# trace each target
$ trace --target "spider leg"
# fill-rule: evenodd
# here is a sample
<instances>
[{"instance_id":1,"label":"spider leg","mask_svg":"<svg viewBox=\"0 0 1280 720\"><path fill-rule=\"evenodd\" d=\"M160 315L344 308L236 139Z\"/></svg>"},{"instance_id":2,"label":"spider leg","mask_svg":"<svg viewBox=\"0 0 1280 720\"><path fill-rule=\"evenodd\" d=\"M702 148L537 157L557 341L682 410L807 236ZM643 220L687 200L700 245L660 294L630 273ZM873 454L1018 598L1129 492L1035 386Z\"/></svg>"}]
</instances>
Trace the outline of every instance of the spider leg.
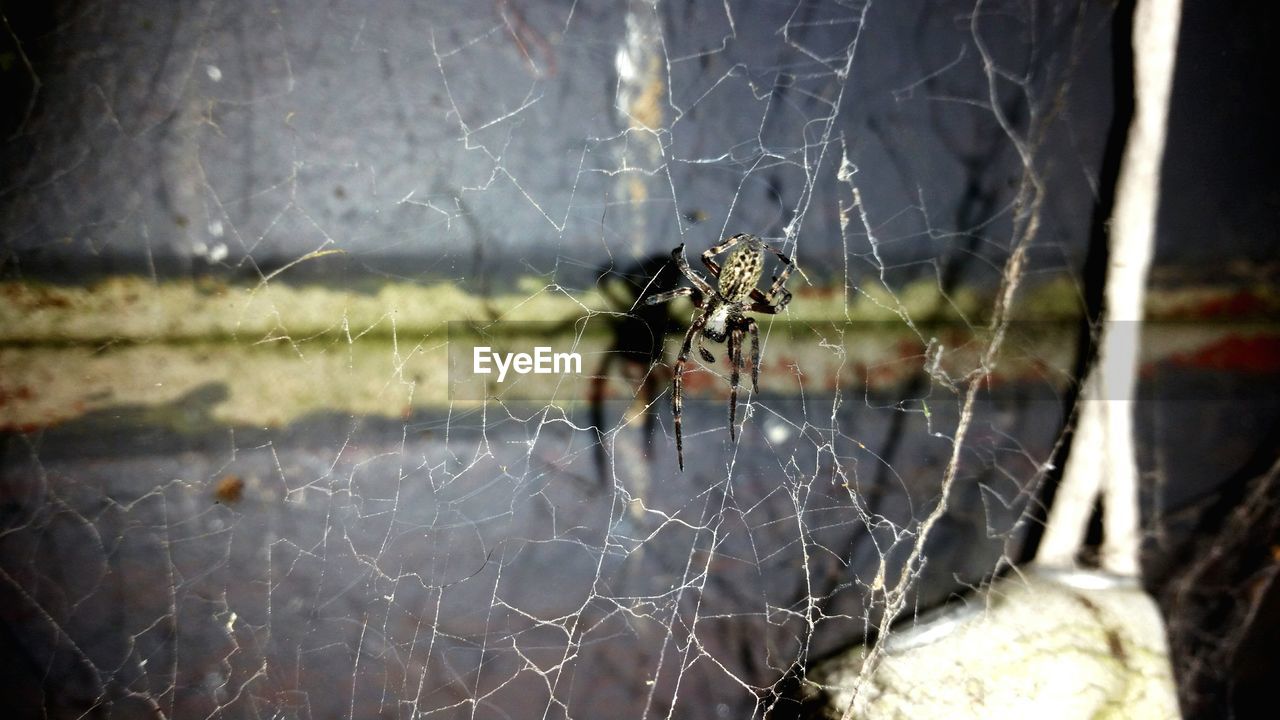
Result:
<instances>
[{"instance_id":1,"label":"spider leg","mask_svg":"<svg viewBox=\"0 0 1280 720\"><path fill-rule=\"evenodd\" d=\"M697 295L694 288L682 287L666 292L652 295L645 299L645 305L653 305L668 302L678 297L689 296L693 298L695 305L700 306L700 299Z\"/></svg>"},{"instance_id":2,"label":"spider leg","mask_svg":"<svg viewBox=\"0 0 1280 720\"><path fill-rule=\"evenodd\" d=\"M777 278L775 278L775 283L765 301L766 303L774 306L777 311L781 311L788 305L792 298L792 293L786 288L778 284Z\"/></svg>"},{"instance_id":3,"label":"spider leg","mask_svg":"<svg viewBox=\"0 0 1280 720\"><path fill-rule=\"evenodd\" d=\"M756 303L764 305L773 305L780 311L786 307L792 298L792 294L786 287L781 287L775 291L771 291L769 295L757 288L752 289L749 296ZM744 306L744 310L749 309Z\"/></svg>"},{"instance_id":4,"label":"spider leg","mask_svg":"<svg viewBox=\"0 0 1280 720\"><path fill-rule=\"evenodd\" d=\"M705 347L702 342L703 338L699 337L698 349L699 353L703 360L709 363L715 363L715 356L708 350Z\"/></svg>"},{"instance_id":5,"label":"spider leg","mask_svg":"<svg viewBox=\"0 0 1280 720\"><path fill-rule=\"evenodd\" d=\"M692 324L687 332L675 365L673 375L673 391L672 395L673 421L679 466L681 471L684 470L681 415L683 400L683 371L694 342L700 338L702 328L705 324L705 317L699 317Z\"/></svg>"},{"instance_id":6,"label":"spider leg","mask_svg":"<svg viewBox=\"0 0 1280 720\"><path fill-rule=\"evenodd\" d=\"M779 290L776 300L772 300L763 292L754 287L750 292L750 298L753 302L742 306L743 312L762 312L768 314L776 314L786 308L792 297L791 293L785 287Z\"/></svg>"},{"instance_id":7,"label":"spider leg","mask_svg":"<svg viewBox=\"0 0 1280 720\"><path fill-rule=\"evenodd\" d=\"M790 300L791 294L783 288L782 295L777 302L773 304L766 302L755 302L748 304L743 307L743 311L774 315L780 313L786 306Z\"/></svg>"},{"instance_id":8,"label":"spider leg","mask_svg":"<svg viewBox=\"0 0 1280 720\"><path fill-rule=\"evenodd\" d=\"M713 275L719 277L721 267L713 258L722 253L742 241L752 237L751 235L743 233L738 233L728 238L723 242L710 248L701 255L701 259Z\"/></svg>"},{"instance_id":9,"label":"spider leg","mask_svg":"<svg viewBox=\"0 0 1280 720\"><path fill-rule=\"evenodd\" d=\"M710 297L714 290L710 284L699 274L690 267L684 252L685 246L683 243L672 252L672 257L681 273L685 275L706 297Z\"/></svg>"},{"instance_id":10,"label":"spider leg","mask_svg":"<svg viewBox=\"0 0 1280 720\"><path fill-rule=\"evenodd\" d=\"M791 298L791 293L785 288L785 284L790 275L796 268L794 260L770 245L764 244L763 248L773 253L783 262L784 266L780 274L773 277L773 282L766 294L754 289L750 297L758 303L764 303L775 305L779 311L785 308Z\"/></svg>"},{"instance_id":11,"label":"spider leg","mask_svg":"<svg viewBox=\"0 0 1280 720\"><path fill-rule=\"evenodd\" d=\"M765 293L754 287L750 292L750 298L755 302L744 307L744 311L758 312L769 314L776 314L786 308L792 298L792 294L784 285L791 272L795 267L794 263L790 263L784 269L774 280L767 293ZM779 254L783 258L787 257Z\"/></svg>"},{"instance_id":12,"label":"spider leg","mask_svg":"<svg viewBox=\"0 0 1280 720\"><path fill-rule=\"evenodd\" d=\"M729 426L731 438L731 442L736 440L736 411L740 372L742 365L742 351L743 325L735 324L732 329L728 341L728 353L731 366L729 412Z\"/></svg>"},{"instance_id":13,"label":"spider leg","mask_svg":"<svg viewBox=\"0 0 1280 720\"><path fill-rule=\"evenodd\" d=\"M775 283L774 288L770 291L774 291L784 283L789 275L796 267L794 260L785 254L770 245L762 243L763 248L773 253L781 260L785 267L781 275L775 279Z\"/></svg>"},{"instance_id":14,"label":"spider leg","mask_svg":"<svg viewBox=\"0 0 1280 720\"><path fill-rule=\"evenodd\" d=\"M758 382L760 361L760 349L759 330L758 325L753 318L747 317L744 324L746 328L751 333L752 355L752 381L753 393L759 394Z\"/></svg>"}]
</instances>

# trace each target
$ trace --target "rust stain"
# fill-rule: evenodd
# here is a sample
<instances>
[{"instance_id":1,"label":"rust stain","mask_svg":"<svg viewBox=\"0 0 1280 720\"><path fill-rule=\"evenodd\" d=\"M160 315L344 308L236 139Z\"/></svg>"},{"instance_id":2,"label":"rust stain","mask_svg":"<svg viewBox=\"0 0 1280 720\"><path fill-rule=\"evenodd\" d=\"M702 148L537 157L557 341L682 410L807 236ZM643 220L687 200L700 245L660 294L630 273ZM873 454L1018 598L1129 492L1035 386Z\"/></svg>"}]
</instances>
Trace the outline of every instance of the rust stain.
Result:
<instances>
[{"instance_id":1,"label":"rust stain","mask_svg":"<svg viewBox=\"0 0 1280 720\"><path fill-rule=\"evenodd\" d=\"M238 476L233 474L229 474L220 479L216 486L214 494L217 502L228 504L233 504L238 502L242 499L245 483L243 479Z\"/></svg>"},{"instance_id":2,"label":"rust stain","mask_svg":"<svg viewBox=\"0 0 1280 720\"><path fill-rule=\"evenodd\" d=\"M1207 319L1216 318L1226 318L1235 319L1262 316L1273 309L1268 302L1250 290L1244 290L1217 297L1213 297L1190 309L1189 314L1194 317Z\"/></svg>"},{"instance_id":3,"label":"rust stain","mask_svg":"<svg viewBox=\"0 0 1280 720\"><path fill-rule=\"evenodd\" d=\"M650 57L645 73L647 80L642 91L631 104L628 110L632 118L633 127L653 130L661 127L664 115L662 104L662 95L665 88L661 73L661 64L657 55Z\"/></svg>"},{"instance_id":4,"label":"rust stain","mask_svg":"<svg viewBox=\"0 0 1280 720\"><path fill-rule=\"evenodd\" d=\"M1280 336L1270 335L1250 337L1229 336L1194 351L1174 354L1166 362L1176 366L1255 374L1270 374L1280 372Z\"/></svg>"},{"instance_id":5,"label":"rust stain","mask_svg":"<svg viewBox=\"0 0 1280 720\"><path fill-rule=\"evenodd\" d=\"M528 72L535 78L553 77L557 72L557 64L556 53L548 39L527 21L521 8L511 0L495 0L496 8L506 27L511 39L523 61Z\"/></svg>"},{"instance_id":6,"label":"rust stain","mask_svg":"<svg viewBox=\"0 0 1280 720\"><path fill-rule=\"evenodd\" d=\"M1123 643L1118 633L1115 629L1109 627L1104 630L1109 652L1114 658L1123 665L1127 665L1127 654L1124 649Z\"/></svg>"},{"instance_id":7,"label":"rust stain","mask_svg":"<svg viewBox=\"0 0 1280 720\"><path fill-rule=\"evenodd\" d=\"M54 287L30 286L14 283L2 285L0 292L6 302L19 309L29 311L49 308L64 309L71 307L73 303L70 292Z\"/></svg>"},{"instance_id":8,"label":"rust stain","mask_svg":"<svg viewBox=\"0 0 1280 720\"><path fill-rule=\"evenodd\" d=\"M646 186L642 180L633 177L628 180L627 189L629 200L633 203L641 203L647 200L648 195Z\"/></svg>"},{"instance_id":9,"label":"rust stain","mask_svg":"<svg viewBox=\"0 0 1280 720\"><path fill-rule=\"evenodd\" d=\"M682 383L685 390L689 392L702 394L716 387L719 380L718 376L700 368L695 369L687 365L682 375Z\"/></svg>"},{"instance_id":10,"label":"rust stain","mask_svg":"<svg viewBox=\"0 0 1280 720\"><path fill-rule=\"evenodd\" d=\"M26 385L20 385L11 390L0 386L0 407L6 405L12 400L24 401L32 399L34 395L33 391Z\"/></svg>"}]
</instances>

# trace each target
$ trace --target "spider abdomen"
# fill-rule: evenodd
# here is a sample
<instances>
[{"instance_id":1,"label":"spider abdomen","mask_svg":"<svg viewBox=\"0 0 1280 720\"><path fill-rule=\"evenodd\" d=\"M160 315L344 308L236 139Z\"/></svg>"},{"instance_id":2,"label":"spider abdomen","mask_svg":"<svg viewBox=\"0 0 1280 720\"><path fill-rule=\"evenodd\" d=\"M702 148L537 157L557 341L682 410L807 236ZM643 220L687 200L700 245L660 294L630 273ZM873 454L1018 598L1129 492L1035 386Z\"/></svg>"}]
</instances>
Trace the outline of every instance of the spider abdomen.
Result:
<instances>
[{"instance_id":1,"label":"spider abdomen","mask_svg":"<svg viewBox=\"0 0 1280 720\"><path fill-rule=\"evenodd\" d=\"M732 306L725 304L718 304L707 313L707 319L703 329L703 334L713 342L723 342L728 334Z\"/></svg>"},{"instance_id":2,"label":"spider abdomen","mask_svg":"<svg viewBox=\"0 0 1280 720\"><path fill-rule=\"evenodd\" d=\"M727 258L720 273L718 291L723 298L730 302L738 302L744 300L755 287L763 271L764 259L762 250L757 243L745 242Z\"/></svg>"}]
</instances>

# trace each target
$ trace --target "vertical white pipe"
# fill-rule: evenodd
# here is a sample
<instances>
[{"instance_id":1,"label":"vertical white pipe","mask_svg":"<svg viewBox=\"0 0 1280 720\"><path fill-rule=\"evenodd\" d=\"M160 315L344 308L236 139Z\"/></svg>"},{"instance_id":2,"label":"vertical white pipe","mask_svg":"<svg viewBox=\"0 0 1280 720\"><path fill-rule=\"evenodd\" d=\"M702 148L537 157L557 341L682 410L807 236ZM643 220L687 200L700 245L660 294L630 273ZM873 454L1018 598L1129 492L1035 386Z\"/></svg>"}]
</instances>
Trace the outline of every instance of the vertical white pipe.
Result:
<instances>
[{"instance_id":1,"label":"vertical white pipe","mask_svg":"<svg viewBox=\"0 0 1280 720\"><path fill-rule=\"evenodd\" d=\"M1135 8L1133 38L1135 105L1116 189L1116 199L1110 224L1109 259L1105 290L1105 316L1097 364L1086 383L1079 420L1064 478L1036 559L1049 565L1070 565L1081 542L1097 486L1105 495L1103 569L1116 574L1133 577L1139 574L1140 521L1133 414L1145 293L1154 244L1161 169L1167 133L1168 109L1174 71L1182 0L1139 0Z\"/></svg>"},{"instance_id":2,"label":"vertical white pipe","mask_svg":"<svg viewBox=\"0 0 1280 720\"><path fill-rule=\"evenodd\" d=\"M1107 497L1104 520L1103 568L1118 574L1137 576L1139 568L1140 525L1138 495L1138 474L1133 433L1133 407L1139 359L1138 352L1148 273L1154 247L1161 170L1167 134L1168 113L1180 23L1181 0L1140 0L1135 10L1134 35L1135 109L1120 173L1111 226L1110 258L1105 294L1108 320L1101 349L1102 391L1107 410Z\"/></svg>"}]
</instances>

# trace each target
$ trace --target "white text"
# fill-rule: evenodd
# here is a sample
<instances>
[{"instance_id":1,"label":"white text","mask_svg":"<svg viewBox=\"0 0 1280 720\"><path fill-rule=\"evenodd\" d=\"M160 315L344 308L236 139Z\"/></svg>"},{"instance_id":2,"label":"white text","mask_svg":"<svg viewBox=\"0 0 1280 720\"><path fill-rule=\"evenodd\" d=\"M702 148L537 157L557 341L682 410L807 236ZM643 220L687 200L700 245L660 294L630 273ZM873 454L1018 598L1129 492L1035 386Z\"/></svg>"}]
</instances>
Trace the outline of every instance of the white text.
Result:
<instances>
[{"instance_id":1,"label":"white text","mask_svg":"<svg viewBox=\"0 0 1280 720\"><path fill-rule=\"evenodd\" d=\"M473 360L473 372L477 374L491 374L493 370L490 363L497 368L497 382L503 382L508 371L512 370L518 374L546 374L581 373L582 361L579 353L553 353L550 347L537 346L533 350L533 354L523 353L500 353L492 352L489 346L474 347Z\"/></svg>"}]
</instances>

